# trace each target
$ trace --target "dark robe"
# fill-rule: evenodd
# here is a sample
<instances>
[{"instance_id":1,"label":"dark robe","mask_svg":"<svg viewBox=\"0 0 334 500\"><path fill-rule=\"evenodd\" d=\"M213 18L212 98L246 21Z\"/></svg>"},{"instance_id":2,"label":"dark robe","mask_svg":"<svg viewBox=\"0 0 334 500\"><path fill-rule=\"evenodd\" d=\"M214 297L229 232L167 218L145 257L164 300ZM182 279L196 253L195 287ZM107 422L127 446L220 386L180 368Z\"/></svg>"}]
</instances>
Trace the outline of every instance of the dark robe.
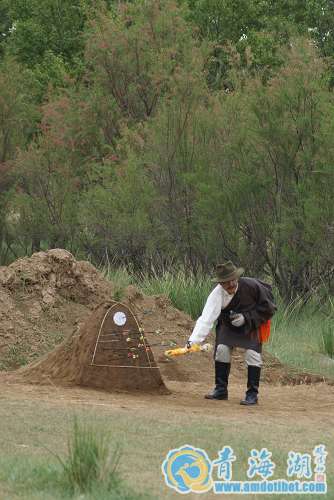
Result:
<instances>
[{"instance_id":1,"label":"dark robe","mask_svg":"<svg viewBox=\"0 0 334 500\"><path fill-rule=\"evenodd\" d=\"M222 310L217 322L216 331L216 345L223 344L232 347L241 347L247 349L251 349L260 353L262 350L262 344L259 340L259 336L258 329L261 323L265 322L272 317L276 310L273 296L271 286L255 278L250 278L244 277L239 279L238 284L238 289L232 300L227 307ZM245 324L239 328L232 325L230 315L232 311L235 313L242 313L245 318Z\"/></svg>"}]
</instances>

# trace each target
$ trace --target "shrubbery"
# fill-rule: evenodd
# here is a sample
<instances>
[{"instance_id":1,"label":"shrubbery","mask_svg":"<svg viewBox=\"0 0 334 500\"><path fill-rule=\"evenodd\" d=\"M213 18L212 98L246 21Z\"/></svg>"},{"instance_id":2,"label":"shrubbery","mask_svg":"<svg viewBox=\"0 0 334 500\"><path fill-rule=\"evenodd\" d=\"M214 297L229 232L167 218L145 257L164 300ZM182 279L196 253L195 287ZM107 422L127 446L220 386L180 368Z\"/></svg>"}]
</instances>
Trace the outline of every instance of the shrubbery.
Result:
<instances>
[{"instance_id":1,"label":"shrubbery","mask_svg":"<svg viewBox=\"0 0 334 500\"><path fill-rule=\"evenodd\" d=\"M322 11L314 8L312 1L285 3L286 12L271 2L228 2L166 1L100 2L93 5L89 1L72 3L61 26L56 18L49 33L46 28L55 16L51 2L33 3L32 12L24 10L20 2L3 2L2 64L0 71L1 148L0 153L0 264L31 252L52 247L64 247L99 264L107 253L116 265L133 266L136 272L165 269L169 262L184 266L189 273L208 272L216 262L229 258L247 268L247 272L271 279L286 302L300 295L307 301L314 293L333 292L332 250L334 241L333 174L333 109L330 68L323 56L332 57L330 39L324 45L318 35L324 29L322 15L328 6L323 2ZM31 53L23 40L40 40ZM65 31L63 38L57 38L57 30Z\"/></svg>"}]
</instances>

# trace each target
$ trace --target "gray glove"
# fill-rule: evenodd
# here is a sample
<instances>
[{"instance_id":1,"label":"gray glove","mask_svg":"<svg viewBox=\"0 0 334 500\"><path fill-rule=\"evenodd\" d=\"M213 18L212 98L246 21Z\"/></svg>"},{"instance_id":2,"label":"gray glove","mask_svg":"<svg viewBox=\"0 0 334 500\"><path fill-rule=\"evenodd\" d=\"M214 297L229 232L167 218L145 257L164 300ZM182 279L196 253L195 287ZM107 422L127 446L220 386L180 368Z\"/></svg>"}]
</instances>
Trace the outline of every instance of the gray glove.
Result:
<instances>
[{"instance_id":1,"label":"gray glove","mask_svg":"<svg viewBox=\"0 0 334 500\"><path fill-rule=\"evenodd\" d=\"M232 318L231 324L236 327L240 327L244 325L245 323L245 319L243 315L244 314L239 313L234 315L233 316L233 320Z\"/></svg>"}]
</instances>

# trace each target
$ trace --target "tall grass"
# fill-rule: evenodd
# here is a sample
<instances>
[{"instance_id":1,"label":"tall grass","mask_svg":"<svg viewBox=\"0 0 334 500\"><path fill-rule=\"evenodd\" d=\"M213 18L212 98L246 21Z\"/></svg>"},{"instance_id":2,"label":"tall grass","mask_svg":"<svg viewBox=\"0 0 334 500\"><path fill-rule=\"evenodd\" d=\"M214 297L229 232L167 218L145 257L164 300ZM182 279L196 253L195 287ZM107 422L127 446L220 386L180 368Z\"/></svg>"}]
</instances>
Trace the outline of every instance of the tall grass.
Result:
<instances>
[{"instance_id":1,"label":"tall grass","mask_svg":"<svg viewBox=\"0 0 334 500\"><path fill-rule=\"evenodd\" d=\"M332 360L334 357L334 326L333 321L327 321L322 325L320 330L321 332L321 347L324 354L329 356Z\"/></svg>"},{"instance_id":2,"label":"tall grass","mask_svg":"<svg viewBox=\"0 0 334 500\"><path fill-rule=\"evenodd\" d=\"M77 418L74 418L72 431L68 439L68 457L64 460L57 455L57 457L63 468L64 477L71 492L79 491L83 493L91 491L97 486L103 486L106 491L110 491L117 482L116 470L120 457L119 449L112 450L110 444L109 436L97 429L93 425L79 422Z\"/></svg>"},{"instance_id":3,"label":"tall grass","mask_svg":"<svg viewBox=\"0 0 334 500\"><path fill-rule=\"evenodd\" d=\"M267 350L277 357L280 361L299 370L309 372L334 378L334 362L331 361L333 345L333 320L331 319L334 312L331 301L320 307L316 301L311 302L304 306L302 299L298 299L287 305L278 300L278 310L273 319L272 324L273 326L270 341L266 346Z\"/></svg>"},{"instance_id":4,"label":"tall grass","mask_svg":"<svg viewBox=\"0 0 334 500\"><path fill-rule=\"evenodd\" d=\"M158 295L162 294L167 296L175 307L187 313L194 319L200 315L207 297L214 286L207 275L196 275L187 272L183 269L164 270L160 273L154 269L149 273L134 273L130 270L124 267L114 269L108 266L102 269L103 275L113 283L114 291L114 300L120 300L124 296L125 288L129 285L135 285L144 293L148 295Z\"/></svg>"},{"instance_id":5,"label":"tall grass","mask_svg":"<svg viewBox=\"0 0 334 500\"><path fill-rule=\"evenodd\" d=\"M113 283L113 299L117 301L121 301L124 296L126 287L130 285L130 284L134 284L134 278L132 273L125 267L113 268L109 265L102 268L102 272L105 277Z\"/></svg>"},{"instance_id":6,"label":"tall grass","mask_svg":"<svg viewBox=\"0 0 334 500\"><path fill-rule=\"evenodd\" d=\"M195 276L182 269L175 271L171 271L165 270L160 276L156 273L150 274L143 274L135 280L138 287L147 295L163 294L168 297L176 308L189 314L194 320L200 315L208 295L213 287L213 285L207 276L201 275Z\"/></svg>"}]
</instances>

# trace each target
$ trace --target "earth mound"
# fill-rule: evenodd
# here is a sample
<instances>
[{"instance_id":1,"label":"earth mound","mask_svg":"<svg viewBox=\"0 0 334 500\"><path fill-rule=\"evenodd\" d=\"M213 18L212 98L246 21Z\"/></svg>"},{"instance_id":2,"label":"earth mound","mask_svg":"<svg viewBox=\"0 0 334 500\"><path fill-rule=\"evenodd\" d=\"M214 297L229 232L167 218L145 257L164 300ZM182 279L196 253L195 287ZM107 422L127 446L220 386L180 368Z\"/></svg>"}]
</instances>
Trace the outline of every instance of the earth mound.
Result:
<instances>
[{"instance_id":1,"label":"earth mound","mask_svg":"<svg viewBox=\"0 0 334 500\"><path fill-rule=\"evenodd\" d=\"M126 306L118 302L107 302L97 307L91 314L76 334L71 336L64 342L41 360L21 370L20 374L32 383L39 384L52 382L61 385L78 385L107 390L140 391L164 394L169 393L161 377L160 371L143 331L139 326L131 310Z\"/></svg>"},{"instance_id":2,"label":"earth mound","mask_svg":"<svg viewBox=\"0 0 334 500\"><path fill-rule=\"evenodd\" d=\"M55 249L47 252L39 252L28 258L19 259L7 267L0 267L0 369L12 369L29 362L50 350L72 332L80 318L84 317L90 309L111 296L113 292L112 285L89 262L77 262L71 254L64 250Z\"/></svg>"}]
</instances>

